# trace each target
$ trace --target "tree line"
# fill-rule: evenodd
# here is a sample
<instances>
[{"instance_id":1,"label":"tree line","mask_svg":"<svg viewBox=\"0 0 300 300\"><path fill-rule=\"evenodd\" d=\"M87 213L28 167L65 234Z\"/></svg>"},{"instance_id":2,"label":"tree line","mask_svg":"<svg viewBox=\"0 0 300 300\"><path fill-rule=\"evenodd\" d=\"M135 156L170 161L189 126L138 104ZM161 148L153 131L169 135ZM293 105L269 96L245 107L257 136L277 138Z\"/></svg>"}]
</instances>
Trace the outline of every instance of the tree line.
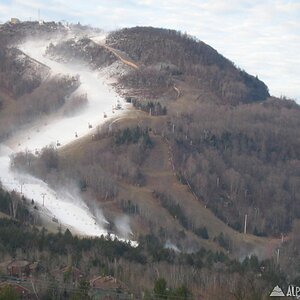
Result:
<instances>
[{"instance_id":1,"label":"tree line","mask_svg":"<svg viewBox=\"0 0 300 300\"><path fill-rule=\"evenodd\" d=\"M80 238L73 236L69 230L55 234L26 225L17 221L0 219L0 254L6 258L10 256L19 259L26 259L30 261L39 261L39 269L33 274L36 288L41 299L48 299L55 289L57 300L65 295L66 299L73 299L72 294L63 292L68 290L79 292L85 279L87 299L89 287L87 280L97 274L113 276L124 283L137 299L151 299L155 296L159 299L172 299L176 296L185 299L192 299L204 294L208 299L253 299L254 293L264 299L264 295L268 296L274 284L284 285L287 281L287 277L272 260L259 261L255 256L247 257L241 261L231 259L223 253L202 249L193 253L177 253L164 247L154 235L140 236L139 245L136 249L127 244L107 237L89 238ZM83 275L83 280L74 282L65 276L63 280L60 276L53 278L52 271L71 262L69 266L79 268ZM235 294L242 294L244 298L236 298ZM222 290L222 298L216 296ZM42 278L46 278L48 283L44 284ZM256 289L250 289L251 284L255 285Z\"/></svg>"}]
</instances>

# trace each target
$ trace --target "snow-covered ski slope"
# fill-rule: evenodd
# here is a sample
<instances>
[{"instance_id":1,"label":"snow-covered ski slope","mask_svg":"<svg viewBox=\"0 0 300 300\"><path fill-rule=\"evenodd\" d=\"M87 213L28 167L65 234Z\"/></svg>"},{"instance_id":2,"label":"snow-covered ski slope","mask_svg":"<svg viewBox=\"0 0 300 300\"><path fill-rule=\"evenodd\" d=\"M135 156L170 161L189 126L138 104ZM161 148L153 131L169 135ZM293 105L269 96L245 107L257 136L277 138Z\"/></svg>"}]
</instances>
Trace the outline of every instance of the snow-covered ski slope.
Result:
<instances>
[{"instance_id":1,"label":"snow-covered ski slope","mask_svg":"<svg viewBox=\"0 0 300 300\"><path fill-rule=\"evenodd\" d=\"M66 64L54 61L48 58L44 55L47 45L54 41L44 40L38 41L29 41L21 45L20 49L29 56L51 68L51 76L59 74L67 74L73 76L79 75L81 84L75 93L87 95L88 101L87 107L73 117L59 117L52 119L38 127L36 125L15 135L1 146L0 151L0 179L4 187L8 190L14 190L18 192L22 192L25 197L33 200L38 203L42 214L66 226L75 233L90 236L99 236L108 234L103 225L107 223L100 210L94 215L79 197L81 196L75 196L73 192L61 194L52 189L44 182L27 174L18 174L10 169L10 155L20 151L29 151L33 153L42 148L49 145L57 146L57 142L63 146L74 141L78 137L84 136L90 132L91 128L101 124L109 118L118 114L120 115L125 110L119 110L112 114L112 107L119 101L125 107L124 100L118 96L112 88L107 84L106 71L92 71L87 66L76 64ZM108 118L103 118L105 114Z\"/></svg>"},{"instance_id":2,"label":"snow-covered ski slope","mask_svg":"<svg viewBox=\"0 0 300 300\"><path fill-rule=\"evenodd\" d=\"M54 61L44 56L45 50L50 41L31 41L21 45L20 49L29 56L50 67L53 75L60 74L79 75L81 84L75 93L79 95L83 94L87 94L88 101L88 105L80 114L73 117L57 119L50 124L43 124L42 126L33 128L24 134L20 134L9 142L9 146L14 148L17 144L18 148L13 150L23 151L28 150L34 151L52 143L56 145L58 141L62 146L75 140L75 132L80 137L89 133L90 129L89 124L93 127L100 124L105 121L104 115L105 113L108 117L112 115L112 107L119 101L124 102L106 82L105 72L100 72L92 71L87 66L76 64L65 64ZM123 111L115 111L114 116L121 113Z\"/></svg>"}]
</instances>

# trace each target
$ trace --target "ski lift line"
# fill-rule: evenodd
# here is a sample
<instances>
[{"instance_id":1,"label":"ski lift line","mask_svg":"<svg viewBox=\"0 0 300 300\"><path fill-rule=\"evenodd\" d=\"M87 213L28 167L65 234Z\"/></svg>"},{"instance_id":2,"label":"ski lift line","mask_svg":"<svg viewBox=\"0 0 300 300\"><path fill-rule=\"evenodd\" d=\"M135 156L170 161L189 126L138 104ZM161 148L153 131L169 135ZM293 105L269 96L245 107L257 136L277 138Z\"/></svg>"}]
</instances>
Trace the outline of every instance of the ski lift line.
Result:
<instances>
[{"instance_id":1,"label":"ski lift line","mask_svg":"<svg viewBox=\"0 0 300 300\"><path fill-rule=\"evenodd\" d=\"M64 145L52 135L47 133L44 133L53 141L49 143L49 145L52 144L57 145L55 146L59 147ZM37 156L41 149L38 147L37 146L33 152L33 150L29 150L27 146L24 150L30 153L34 152ZM83 119L82 122L86 122L89 130L94 128L94 125L89 121L85 119ZM75 130L75 137L77 138L82 135L83 136L87 133L80 133L81 130L77 130L76 132ZM105 112L104 113L103 117L106 118L110 115ZM19 143L19 146L22 146L22 143ZM32 139L30 136L30 140Z\"/></svg>"}]
</instances>

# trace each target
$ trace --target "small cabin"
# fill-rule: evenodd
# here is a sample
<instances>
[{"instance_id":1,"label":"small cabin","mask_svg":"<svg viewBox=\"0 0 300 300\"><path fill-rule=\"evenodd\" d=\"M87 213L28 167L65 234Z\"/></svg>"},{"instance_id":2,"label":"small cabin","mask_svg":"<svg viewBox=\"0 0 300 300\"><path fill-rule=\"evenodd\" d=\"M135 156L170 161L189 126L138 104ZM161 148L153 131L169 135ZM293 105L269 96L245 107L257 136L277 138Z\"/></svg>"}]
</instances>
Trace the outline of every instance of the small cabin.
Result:
<instances>
[{"instance_id":1,"label":"small cabin","mask_svg":"<svg viewBox=\"0 0 300 300\"><path fill-rule=\"evenodd\" d=\"M25 260L17 260L13 261L7 265L7 273L11 276L20 277L24 275L28 276L30 273L30 262L29 262Z\"/></svg>"},{"instance_id":2,"label":"small cabin","mask_svg":"<svg viewBox=\"0 0 300 300\"><path fill-rule=\"evenodd\" d=\"M26 260L13 260L11 261L7 261L0 263L0 273L9 275L15 277L21 277L28 276L37 270L39 263L37 262L30 262Z\"/></svg>"}]
</instances>

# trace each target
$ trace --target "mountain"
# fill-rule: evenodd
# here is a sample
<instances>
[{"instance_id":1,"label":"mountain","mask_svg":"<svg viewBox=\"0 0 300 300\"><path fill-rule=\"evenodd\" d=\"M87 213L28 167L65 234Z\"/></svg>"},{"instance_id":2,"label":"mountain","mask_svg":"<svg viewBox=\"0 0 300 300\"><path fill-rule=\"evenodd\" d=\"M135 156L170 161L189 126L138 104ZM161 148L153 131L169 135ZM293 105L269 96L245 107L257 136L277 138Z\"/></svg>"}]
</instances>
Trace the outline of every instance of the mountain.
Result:
<instances>
[{"instance_id":1,"label":"mountain","mask_svg":"<svg viewBox=\"0 0 300 300\"><path fill-rule=\"evenodd\" d=\"M104 35L102 31L87 27L49 23L7 24L0 28L0 37L3 42L0 47L0 137L2 145L9 148L9 155L3 150L0 156L4 189L22 189L26 214L20 214L15 203L22 200L15 194L2 196L4 213L25 222L57 230L55 223L60 223L71 230L72 234L97 235L109 233L118 239L140 243L136 251L117 241L113 244L87 238L80 242L67 231L63 239L59 233L55 237L63 246L63 253L46 245L48 255L69 255L89 272L79 257L83 252L89 263L98 270L122 277L137 293L150 288L156 271L172 281L171 266L192 282L188 285L198 296L200 281L206 276L210 279L203 289L210 299L217 299L213 291L211 279L221 270L219 291L225 290L230 300L230 289L238 290L241 278L245 275L257 284L260 277L266 289L275 286L270 274L280 274L273 280L284 280L272 259L273 251L282 246L281 235L290 235L300 215L300 164L299 107L294 101L270 96L267 86L262 81L240 69L204 42L177 31L150 27L126 28ZM133 284L141 274L146 269L144 289L142 281L136 288ZM107 249L98 262L94 255L101 247ZM123 268L117 271L112 262L114 257ZM294 243L283 249L288 258ZM39 244L42 238L39 233L33 236ZM155 291L165 282L157 280ZM130 269L131 278L126 277L126 268ZM78 247L78 252L72 253L72 245ZM45 208L41 194L46 194ZM192 268L199 277L190 275ZM172 282L172 290L180 287ZM44 220L43 213L52 215ZM251 288L245 283L243 289Z\"/></svg>"}]
</instances>

